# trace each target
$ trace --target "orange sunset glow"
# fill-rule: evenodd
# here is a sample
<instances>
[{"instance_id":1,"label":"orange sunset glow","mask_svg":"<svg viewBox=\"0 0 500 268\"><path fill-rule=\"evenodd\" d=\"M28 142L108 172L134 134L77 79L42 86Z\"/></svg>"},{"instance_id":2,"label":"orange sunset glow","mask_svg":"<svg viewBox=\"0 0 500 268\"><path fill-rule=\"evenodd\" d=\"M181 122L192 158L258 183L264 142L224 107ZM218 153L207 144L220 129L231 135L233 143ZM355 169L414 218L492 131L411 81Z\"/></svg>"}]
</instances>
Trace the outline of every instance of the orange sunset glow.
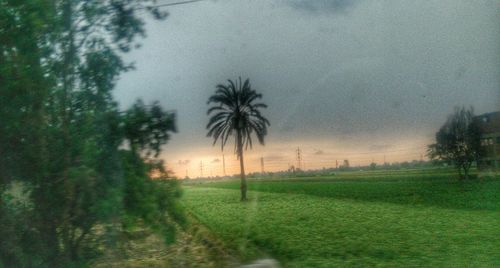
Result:
<instances>
[{"instance_id":1,"label":"orange sunset glow","mask_svg":"<svg viewBox=\"0 0 500 268\"><path fill-rule=\"evenodd\" d=\"M300 141L281 143L271 140L264 146L254 145L253 149L246 150L244 157L246 173L262 172L261 159L262 157L264 172L272 172L288 170L290 166L299 167L304 170L313 170L325 168L334 168L343 164L343 160L348 160L351 167L366 166L373 162L379 165L390 163L417 160L427 160L426 152L428 141L424 139L415 139L396 143L389 145L368 145L367 142L337 143L326 140ZM239 161L233 151L233 144L228 144L222 153L220 146L211 146L209 141L206 146L200 146L197 150L169 151L169 155L163 156L169 169L179 178L185 178L210 177L240 174ZM297 150L299 148L301 161L298 161ZM296 147L290 144L297 144Z\"/></svg>"}]
</instances>

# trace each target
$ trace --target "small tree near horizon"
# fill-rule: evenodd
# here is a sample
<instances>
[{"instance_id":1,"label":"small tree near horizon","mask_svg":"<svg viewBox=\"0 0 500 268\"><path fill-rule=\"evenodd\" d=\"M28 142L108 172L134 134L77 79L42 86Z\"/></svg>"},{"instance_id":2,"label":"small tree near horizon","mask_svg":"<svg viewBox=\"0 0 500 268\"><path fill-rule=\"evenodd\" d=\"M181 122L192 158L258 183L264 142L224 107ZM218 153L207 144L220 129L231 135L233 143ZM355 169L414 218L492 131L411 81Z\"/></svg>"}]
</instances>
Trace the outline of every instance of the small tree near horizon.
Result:
<instances>
[{"instance_id":1,"label":"small tree near horizon","mask_svg":"<svg viewBox=\"0 0 500 268\"><path fill-rule=\"evenodd\" d=\"M428 146L428 156L433 160L442 160L451 165L454 165L458 170L460 177L465 179L469 179L469 171L473 162L478 160L481 152L480 139L480 130L474 118L474 112L472 106L468 109L464 108L456 107L454 113L450 115L445 123L436 134L436 143Z\"/></svg>"},{"instance_id":2,"label":"small tree near horizon","mask_svg":"<svg viewBox=\"0 0 500 268\"><path fill-rule=\"evenodd\" d=\"M220 140L222 151L230 135L235 138L235 152L240 162L241 194L241 201L246 201L247 186L244 167L243 148L248 149L248 147L252 148L252 134L255 134L260 144L264 145L264 138L267 133L267 127L271 125L268 120L261 115L260 108L267 108L267 104L254 102L262 98L262 95L253 90L247 78L242 84L241 77L237 81L228 80L227 85L221 84L217 85L215 94L210 97L207 104L215 104L207 110L207 114L212 115L206 127L208 130L207 137L214 137L213 146Z\"/></svg>"}]
</instances>

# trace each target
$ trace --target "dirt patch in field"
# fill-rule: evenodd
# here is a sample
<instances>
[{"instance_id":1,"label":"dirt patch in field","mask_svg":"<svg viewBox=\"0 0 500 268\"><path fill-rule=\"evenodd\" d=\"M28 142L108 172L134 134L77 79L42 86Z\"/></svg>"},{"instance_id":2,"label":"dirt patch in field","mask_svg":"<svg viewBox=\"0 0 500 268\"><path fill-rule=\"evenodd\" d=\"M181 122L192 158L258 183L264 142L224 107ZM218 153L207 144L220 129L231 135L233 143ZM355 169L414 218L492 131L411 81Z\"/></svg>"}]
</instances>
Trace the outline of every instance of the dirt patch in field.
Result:
<instances>
[{"instance_id":1,"label":"dirt patch in field","mask_svg":"<svg viewBox=\"0 0 500 268\"><path fill-rule=\"evenodd\" d=\"M142 230L135 233L134 238L119 249L108 253L91 265L100 268L107 267L134 268L143 267L204 267L208 268L217 267L239 267L240 263L238 259L224 249L221 243L217 241L200 225L193 225L187 230L183 231L179 231L176 242L167 246L159 236L153 233Z\"/></svg>"}]
</instances>

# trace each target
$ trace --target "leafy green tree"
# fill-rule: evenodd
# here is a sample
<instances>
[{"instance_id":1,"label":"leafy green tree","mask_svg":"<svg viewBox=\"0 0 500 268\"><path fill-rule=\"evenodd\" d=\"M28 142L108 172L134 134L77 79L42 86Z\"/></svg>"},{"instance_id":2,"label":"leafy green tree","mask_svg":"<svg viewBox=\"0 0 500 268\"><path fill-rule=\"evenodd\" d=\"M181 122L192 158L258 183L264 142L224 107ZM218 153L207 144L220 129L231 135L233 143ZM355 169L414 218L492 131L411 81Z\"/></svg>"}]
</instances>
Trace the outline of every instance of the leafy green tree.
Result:
<instances>
[{"instance_id":1,"label":"leafy green tree","mask_svg":"<svg viewBox=\"0 0 500 268\"><path fill-rule=\"evenodd\" d=\"M125 138L131 150L121 150L121 156L125 182L123 203L125 214L123 223L126 229L136 226L141 220L164 236L166 242L173 242L175 232L174 223L184 224L185 219L176 201L180 196L180 191L176 180L167 180L169 175L165 169L163 161L149 157L152 155L156 158L161 151L161 145L165 144L170 137L169 132L176 132L175 113L163 111L157 102L147 107L140 99L134 104L132 108L125 112L123 129Z\"/></svg>"},{"instance_id":2,"label":"leafy green tree","mask_svg":"<svg viewBox=\"0 0 500 268\"><path fill-rule=\"evenodd\" d=\"M13 232L1 232L2 240L12 243L0 243L0 253L0 266L22 266L55 267L83 263L97 254L98 244L104 240L115 241L113 234L137 222L143 222L172 240L174 221L182 221L182 216L176 202L180 192L176 182L160 182L168 176L156 156L175 130L175 115L165 111L157 104L149 105L137 104L128 111L121 112L111 93L119 75L134 67L120 59L123 54L138 46L137 38L145 35L141 13L148 12L158 19L163 19L167 15L153 6L154 1L127 0L121 1L98 1L0 0L0 137L0 222L13 225ZM29 191L30 206L23 208L6 202L5 188L12 181L24 181ZM151 173L159 174L157 180L153 180ZM130 149L122 149L123 144L130 144ZM105 232L100 231L99 226L105 226ZM25 239L29 233L30 240Z\"/></svg>"},{"instance_id":3,"label":"leafy green tree","mask_svg":"<svg viewBox=\"0 0 500 268\"><path fill-rule=\"evenodd\" d=\"M51 9L47 7L48 1L12 1L0 0L0 142L0 187L15 179L20 179L30 177L35 174L40 174L41 168L44 164L43 160L39 162L43 143L42 136L42 127L44 103L48 94L49 79L45 77L47 73L47 63L40 60L50 52L50 41L49 26L51 22L52 14Z\"/></svg>"},{"instance_id":4,"label":"leafy green tree","mask_svg":"<svg viewBox=\"0 0 500 268\"><path fill-rule=\"evenodd\" d=\"M208 104L215 104L207 112L208 115L212 115L207 126L208 131L207 137L214 137L214 145L220 140L222 151L230 135L235 138L235 152L240 160L241 196L242 201L247 199L246 194L247 186L244 167L243 148L252 148L252 134L254 132L260 144L264 145L264 138L267 133L267 127L271 125L268 120L262 115L259 109L268 107L263 103L254 103L263 97L254 90L253 91L248 78L242 84L241 77L235 82L229 79L227 85L220 84L216 86L216 92L208 99Z\"/></svg>"},{"instance_id":5,"label":"leafy green tree","mask_svg":"<svg viewBox=\"0 0 500 268\"><path fill-rule=\"evenodd\" d=\"M146 156L150 156L153 153L156 158L161 150L161 146L164 145L169 138L169 132L175 132L176 130L174 113L164 112L157 102L153 103L150 107L146 107L142 101L143 100L139 100L125 113L125 124L124 128L125 132L125 136L128 141L132 151L137 152L144 151Z\"/></svg>"},{"instance_id":6,"label":"leafy green tree","mask_svg":"<svg viewBox=\"0 0 500 268\"><path fill-rule=\"evenodd\" d=\"M480 137L481 133L476 121L474 119L474 114L472 106L470 109L456 107L454 114L450 115L445 123L436 134L436 143L429 145L428 150L429 157L434 160L442 160L455 166L458 170L460 177L467 179L469 178L469 171L473 162L478 160L478 159L481 154Z\"/></svg>"},{"instance_id":7,"label":"leafy green tree","mask_svg":"<svg viewBox=\"0 0 500 268\"><path fill-rule=\"evenodd\" d=\"M49 91L49 80L46 76L47 72L47 63L40 60L50 52L50 41L49 26L51 22L52 14L51 10L47 5L49 1L10 1L0 0L0 156L0 227L0 266L13 267L36 267L41 265L43 259L41 251L43 247L41 241L32 239L38 234L32 227L33 220L32 206L16 204L6 190L12 181L33 181L43 175L46 161L42 156L44 147L43 132L43 117L44 103Z\"/></svg>"}]
</instances>

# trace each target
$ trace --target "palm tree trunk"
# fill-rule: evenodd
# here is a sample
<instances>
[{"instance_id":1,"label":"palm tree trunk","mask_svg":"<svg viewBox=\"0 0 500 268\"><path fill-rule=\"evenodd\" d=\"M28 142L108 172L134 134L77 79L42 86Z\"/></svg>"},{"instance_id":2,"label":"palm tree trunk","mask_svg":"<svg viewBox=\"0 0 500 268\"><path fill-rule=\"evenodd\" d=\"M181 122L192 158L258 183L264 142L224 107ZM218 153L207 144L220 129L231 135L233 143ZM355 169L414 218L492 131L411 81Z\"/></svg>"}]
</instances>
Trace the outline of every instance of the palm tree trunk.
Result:
<instances>
[{"instance_id":1,"label":"palm tree trunk","mask_svg":"<svg viewBox=\"0 0 500 268\"><path fill-rule=\"evenodd\" d=\"M247 184L246 180L244 167L243 150L243 146L241 138L241 134L240 131L237 131L237 147L238 145L237 151L240 162L240 176L241 182L240 186L241 194L241 201L246 201L247 199L246 195L247 189Z\"/></svg>"}]
</instances>

